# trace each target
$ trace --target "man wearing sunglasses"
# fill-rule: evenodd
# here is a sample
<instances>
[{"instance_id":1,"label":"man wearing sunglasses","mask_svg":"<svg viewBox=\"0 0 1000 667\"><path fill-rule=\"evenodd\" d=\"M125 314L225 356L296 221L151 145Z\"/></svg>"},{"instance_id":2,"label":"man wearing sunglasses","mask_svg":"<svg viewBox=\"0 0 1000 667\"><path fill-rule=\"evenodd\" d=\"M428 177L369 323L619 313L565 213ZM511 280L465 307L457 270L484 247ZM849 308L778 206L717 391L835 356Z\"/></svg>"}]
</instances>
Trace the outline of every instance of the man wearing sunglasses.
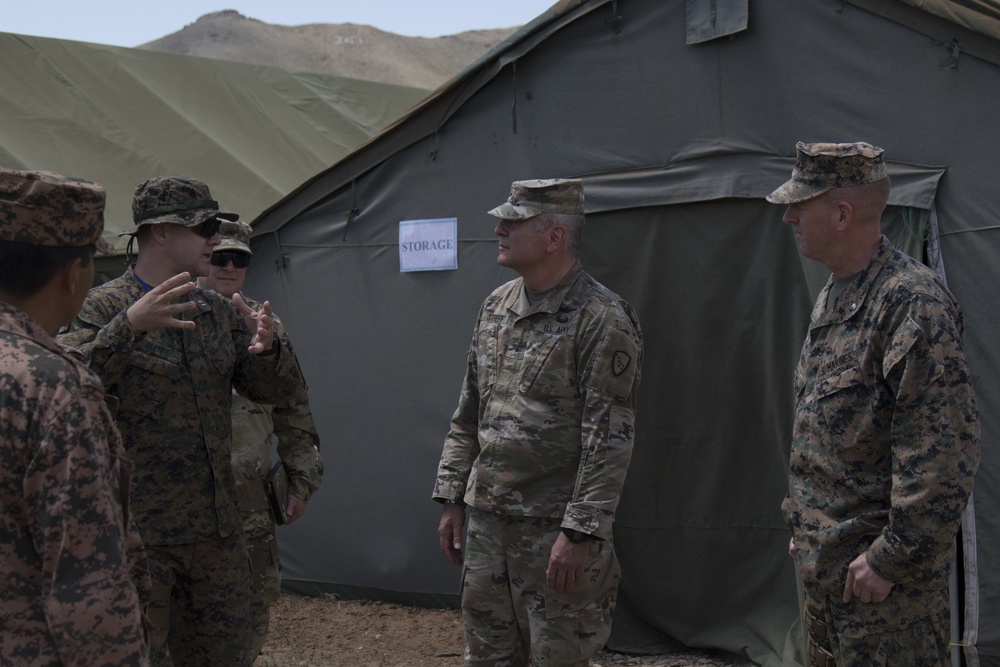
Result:
<instances>
[{"instance_id":1,"label":"man wearing sunglasses","mask_svg":"<svg viewBox=\"0 0 1000 667\"><path fill-rule=\"evenodd\" d=\"M277 404L260 404L234 392L232 408L232 460L253 578L255 626L253 655L259 655L267 635L269 624L269 607L280 595L280 565L275 534L276 524L291 524L303 515L307 502L320 485L324 466L319 453L319 437L314 424L304 384L301 391L290 394ZM228 299L241 295L245 303L257 310L259 304L241 294L252 255L249 243L251 228L245 222L225 220L220 226L221 243L213 250L209 275L198 278L199 288L213 290ZM279 318L272 313L274 331L282 339L282 353L294 359L291 344ZM278 464L271 467L272 434L277 440Z\"/></svg>"},{"instance_id":2,"label":"man wearing sunglasses","mask_svg":"<svg viewBox=\"0 0 1000 667\"><path fill-rule=\"evenodd\" d=\"M268 302L255 312L237 296L231 301L215 293L198 289L192 278L208 275L221 221L237 216L221 213L205 182L183 177L155 177L138 186L132 204L134 226L125 232L139 245L134 265L122 276L92 290L60 342L76 351L102 379L107 393L118 401L116 421L136 470L131 505L149 558L152 589L149 604L151 665L251 665L253 625L251 577L231 462L231 388L255 400L273 403L303 387L295 359L281 353L281 340L275 336Z\"/></svg>"}]
</instances>

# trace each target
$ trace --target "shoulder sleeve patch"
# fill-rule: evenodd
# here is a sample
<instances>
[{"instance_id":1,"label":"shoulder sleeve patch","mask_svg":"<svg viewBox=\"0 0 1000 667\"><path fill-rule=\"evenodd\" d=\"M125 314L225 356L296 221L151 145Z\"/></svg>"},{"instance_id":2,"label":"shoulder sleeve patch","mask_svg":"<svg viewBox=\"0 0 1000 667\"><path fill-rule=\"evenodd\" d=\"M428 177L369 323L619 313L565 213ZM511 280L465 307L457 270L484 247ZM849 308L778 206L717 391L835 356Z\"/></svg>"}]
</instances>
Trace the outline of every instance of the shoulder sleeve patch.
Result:
<instances>
[{"instance_id":1,"label":"shoulder sleeve patch","mask_svg":"<svg viewBox=\"0 0 1000 667\"><path fill-rule=\"evenodd\" d=\"M619 329L612 329L608 334L599 352L588 384L592 389L609 394L620 400L626 400L632 393L638 366L638 350L632 337Z\"/></svg>"}]
</instances>

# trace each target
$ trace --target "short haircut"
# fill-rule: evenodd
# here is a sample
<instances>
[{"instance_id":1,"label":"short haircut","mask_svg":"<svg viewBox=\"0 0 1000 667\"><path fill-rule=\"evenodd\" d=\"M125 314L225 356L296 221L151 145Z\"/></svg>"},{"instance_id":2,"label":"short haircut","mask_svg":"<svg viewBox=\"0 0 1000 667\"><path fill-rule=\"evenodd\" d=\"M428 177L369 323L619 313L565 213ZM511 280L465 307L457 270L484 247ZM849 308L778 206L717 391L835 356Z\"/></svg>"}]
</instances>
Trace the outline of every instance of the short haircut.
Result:
<instances>
[{"instance_id":1,"label":"short haircut","mask_svg":"<svg viewBox=\"0 0 1000 667\"><path fill-rule=\"evenodd\" d=\"M0 291L20 299L29 297L39 292L64 266L79 258L84 266L89 266L96 249L94 245L74 247L52 247L6 241L0 241Z\"/></svg>"},{"instance_id":2,"label":"short haircut","mask_svg":"<svg viewBox=\"0 0 1000 667\"><path fill-rule=\"evenodd\" d=\"M843 188L838 194L851 203L856 212L856 216L861 220L874 221L879 221L886 207L891 187L891 180L887 177L880 180L865 184Z\"/></svg>"},{"instance_id":3,"label":"short haircut","mask_svg":"<svg viewBox=\"0 0 1000 667\"><path fill-rule=\"evenodd\" d=\"M579 248L585 222L585 216L580 214L571 214L547 212L536 217L534 230L540 234L556 224L562 225L567 229L566 246L572 257L578 257Z\"/></svg>"}]
</instances>

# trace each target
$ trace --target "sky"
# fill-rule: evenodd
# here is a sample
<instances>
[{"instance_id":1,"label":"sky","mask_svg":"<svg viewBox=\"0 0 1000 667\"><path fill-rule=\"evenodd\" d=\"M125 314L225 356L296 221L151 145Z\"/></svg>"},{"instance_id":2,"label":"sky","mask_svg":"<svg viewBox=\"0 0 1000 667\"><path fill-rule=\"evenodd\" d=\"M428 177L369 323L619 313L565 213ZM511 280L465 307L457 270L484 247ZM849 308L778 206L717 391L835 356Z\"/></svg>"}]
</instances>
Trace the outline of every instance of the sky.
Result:
<instances>
[{"instance_id":1,"label":"sky","mask_svg":"<svg viewBox=\"0 0 1000 667\"><path fill-rule=\"evenodd\" d=\"M0 32L4 32L132 47L149 42L177 31L205 14L231 8L248 17L268 23L291 26L319 23L349 23L369 25L385 31L407 36L436 37L476 29L509 28L527 23L548 9L557 0L169 0L153 3L142 0L41 0L26 2L8 0L0 13Z\"/></svg>"}]
</instances>

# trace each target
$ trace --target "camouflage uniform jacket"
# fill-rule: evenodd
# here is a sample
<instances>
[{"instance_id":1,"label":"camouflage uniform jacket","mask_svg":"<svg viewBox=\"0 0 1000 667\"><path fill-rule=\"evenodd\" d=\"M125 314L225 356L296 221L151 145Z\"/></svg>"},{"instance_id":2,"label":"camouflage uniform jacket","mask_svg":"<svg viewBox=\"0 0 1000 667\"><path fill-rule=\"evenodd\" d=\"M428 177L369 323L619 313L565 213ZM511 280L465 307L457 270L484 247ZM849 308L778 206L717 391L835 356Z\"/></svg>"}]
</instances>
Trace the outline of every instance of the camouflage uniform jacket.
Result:
<instances>
[{"instance_id":1,"label":"camouflage uniform jacket","mask_svg":"<svg viewBox=\"0 0 1000 667\"><path fill-rule=\"evenodd\" d=\"M232 463L237 484L242 490L249 484L253 490L239 495L256 498L264 493L263 484L271 468L270 452L273 434L277 439L277 453L284 464L289 478L289 493L306 502L320 486L324 467L319 452L319 438L312 416L304 383L300 391L290 394L275 405L257 403L237 394L233 394L232 415ZM273 530L273 522L265 497L262 502L252 503L250 507L243 507L244 526L248 535L258 535ZM279 318L274 316L275 332L282 338L282 354L295 358L291 342ZM246 303L256 309L260 304L244 296Z\"/></svg>"},{"instance_id":2,"label":"camouflage uniform jacket","mask_svg":"<svg viewBox=\"0 0 1000 667\"><path fill-rule=\"evenodd\" d=\"M468 358L461 398L446 439L433 494L437 500L461 501L484 511L512 515L560 518L564 527L608 539L632 452L637 389L640 377L642 342L638 319L630 306L583 271L578 263L542 302L530 307L520 277L496 289L483 303Z\"/></svg>"},{"instance_id":3,"label":"camouflage uniform jacket","mask_svg":"<svg viewBox=\"0 0 1000 667\"><path fill-rule=\"evenodd\" d=\"M789 475L789 493L783 506L795 540L800 571L807 586L835 595L842 593L849 563L864 551L869 564L886 581L928 590L946 586L954 553L954 537L975 477L979 458L978 416L962 341L963 319L957 302L932 271L894 248L886 238L872 261L835 301L827 306L832 279L818 297L795 376L796 409Z\"/></svg>"},{"instance_id":4,"label":"camouflage uniform jacket","mask_svg":"<svg viewBox=\"0 0 1000 667\"><path fill-rule=\"evenodd\" d=\"M146 294L131 268L122 276L92 290L68 332L58 337L60 342L75 349L103 379L106 391L120 400L117 421L127 449L137 468L132 499L136 520L146 544L185 544L243 531L231 462L231 387L256 400L276 402L302 382L293 358L279 353L276 361L262 360L247 352L252 336L234 303L211 291L197 290L182 298L196 302L197 309L175 316L193 319L198 325L194 330L165 329L134 336L125 310Z\"/></svg>"},{"instance_id":5,"label":"camouflage uniform jacket","mask_svg":"<svg viewBox=\"0 0 1000 667\"><path fill-rule=\"evenodd\" d=\"M0 303L0 504L0 605L3 609L0 665L146 665L148 659L137 591L130 580L126 538L127 461L119 458L120 438L104 400L102 383L91 371L65 353L45 331L26 314L5 303Z\"/></svg>"}]
</instances>

